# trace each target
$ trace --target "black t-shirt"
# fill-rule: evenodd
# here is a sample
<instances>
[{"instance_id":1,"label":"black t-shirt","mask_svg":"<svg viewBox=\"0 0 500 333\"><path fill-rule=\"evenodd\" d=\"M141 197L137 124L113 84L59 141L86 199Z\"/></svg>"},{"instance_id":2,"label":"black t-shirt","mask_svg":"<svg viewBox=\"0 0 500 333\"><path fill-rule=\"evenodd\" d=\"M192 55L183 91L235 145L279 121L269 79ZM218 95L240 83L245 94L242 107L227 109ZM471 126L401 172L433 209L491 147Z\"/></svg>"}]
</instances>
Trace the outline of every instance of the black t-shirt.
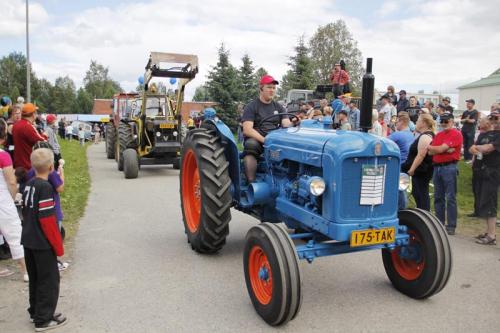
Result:
<instances>
[{"instance_id":1,"label":"black t-shirt","mask_svg":"<svg viewBox=\"0 0 500 333\"><path fill-rule=\"evenodd\" d=\"M494 130L483 133L481 133L476 141L476 145L493 144L495 150L488 154L484 154L482 160L479 160L478 163L490 168L500 169L500 130ZM473 167L477 167L476 162L475 162Z\"/></svg>"},{"instance_id":2,"label":"black t-shirt","mask_svg":"<svg viewBox=\"0 0 500 333\"><path fill-rule=\"evenodd\" d=\"M242 122L249 121L253 121L254 125L254 129L258 131L262 136L266 136L269 132L276 129L280 127L282 118L282 116L276 116L268 119L261 126L260 124L263 119L272 115L282 113L286 113L286 109L278 103L274 101L268 104L264 103L258 98L252 101L245 106L242 117Z\"/></svg>"},{"instance_id":3,"label":"black t-shirt","mask_svg":"<svg viewBox=\"0 0 500 333\"><path fill-rule=\"evenodd\" d=\"M461 119L475 119L476 123L472 123L464 122L462 128L462 132L466 132L470 133L471 132L475 132L475 130L477 123L479 115L478 111L474 109L474 110L469 111L469 110L464 111L462 115Z\"/></svg>"},{"instance_id":4,"label":"black t-shirt","mask_svg":"<svg viewBox=\"0 0 500 333\"><path fill-rule=\"evenodd\" d=\"M38 250L47 250L52 248L44 233L40 225L40 219L46 217L53 215L55 216L54 199L54 192L51 184L46 180L35 178L27 182L23 192L23 217L21 243L26 248Z\"/></svg>"},{"instance_id":5,"label":"black t-shirt","mask_svg":"<svg viewBox=\"0 0 500 333\"><path fill-rule=\"evenodd\" d=\"M405 111L409 114L410 120L414 123L416 123L418 119L419 114L421 110L421 108L417 106L413 107L412 106L408 106L404 111Z\"/></svg>"}]
</instances>

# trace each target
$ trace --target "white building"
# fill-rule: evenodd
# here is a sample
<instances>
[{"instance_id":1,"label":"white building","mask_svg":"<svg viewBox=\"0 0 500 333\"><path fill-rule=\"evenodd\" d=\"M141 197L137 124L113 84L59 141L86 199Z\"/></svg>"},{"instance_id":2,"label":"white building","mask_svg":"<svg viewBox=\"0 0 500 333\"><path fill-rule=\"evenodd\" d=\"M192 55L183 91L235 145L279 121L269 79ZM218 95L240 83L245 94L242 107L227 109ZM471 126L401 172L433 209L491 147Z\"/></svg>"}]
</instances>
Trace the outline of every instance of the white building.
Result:
<instances>
[{"instance_id":1,"label":"white building","mask_svg":"<svg viewBox=\"0 0 500 333\"><path fill-rule=\"evenodd\" d=\"M481 79L458 87L459 95L458 107L461 111L466 109L465 100L472 98L476 101L475 108L479 110L490 110L491 105L495 103L500 103L500 68L499 68L489 76Z\"/></svg>"}]
</instances>

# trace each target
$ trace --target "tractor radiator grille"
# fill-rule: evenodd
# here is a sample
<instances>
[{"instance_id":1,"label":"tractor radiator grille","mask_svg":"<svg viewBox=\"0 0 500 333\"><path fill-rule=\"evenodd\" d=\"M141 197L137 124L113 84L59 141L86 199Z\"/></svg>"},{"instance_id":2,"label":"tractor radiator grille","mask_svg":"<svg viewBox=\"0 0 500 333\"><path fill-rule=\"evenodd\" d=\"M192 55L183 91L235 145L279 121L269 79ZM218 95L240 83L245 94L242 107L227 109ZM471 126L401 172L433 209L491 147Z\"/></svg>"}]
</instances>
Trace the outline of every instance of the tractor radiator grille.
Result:
<instances>
[{"instance_id":1,"label":"tractor radiator grille","mask_svg":"<svg viewBox=\"0 0 500 333\"><path fill-rule=\"evenodd\" d=\"M348 158L343 161L341 169L340 200L340 217L347 220L358 219L380 219L392 217L397 211L398 204L399 166L399 161L397 158L381 156L377 158L373 157L368 157ZM376 165L385 165L385 175L383 203L375 205L360 205L361 189L362 173L363 166Z\"/></svg>"}]
</instances>

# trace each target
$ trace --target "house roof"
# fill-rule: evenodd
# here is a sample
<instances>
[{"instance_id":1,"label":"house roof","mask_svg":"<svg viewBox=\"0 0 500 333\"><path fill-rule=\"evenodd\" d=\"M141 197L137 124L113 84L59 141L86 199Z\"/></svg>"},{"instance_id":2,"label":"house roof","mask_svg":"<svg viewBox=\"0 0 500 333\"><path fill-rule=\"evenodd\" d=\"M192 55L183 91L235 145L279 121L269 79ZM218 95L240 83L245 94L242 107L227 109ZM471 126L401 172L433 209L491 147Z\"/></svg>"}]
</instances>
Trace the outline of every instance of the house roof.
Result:
<instances>
[{"instance_id":1,"label":"house roof","mask_svg":"<svg viewBox=\"0 0 500 333\"><path fill-rule=\"evenodd\" d=\"M499 68L487 77L481 79L458 87L458 89L464 89L482 87L489 86L493 86L500 85L500 68Z\"/></svg>"},{"instance_id":2,"label":"house roof","mask_svg":"<svg viewBox=\"0 0 500 333\"><path fill-rule=\"evenodd\" d=\"M92 114L101 115L110 115L112 112L112 106L111 108L112 99L94 99L93 109L92 110Z\"/></svg>"}]
</instances>

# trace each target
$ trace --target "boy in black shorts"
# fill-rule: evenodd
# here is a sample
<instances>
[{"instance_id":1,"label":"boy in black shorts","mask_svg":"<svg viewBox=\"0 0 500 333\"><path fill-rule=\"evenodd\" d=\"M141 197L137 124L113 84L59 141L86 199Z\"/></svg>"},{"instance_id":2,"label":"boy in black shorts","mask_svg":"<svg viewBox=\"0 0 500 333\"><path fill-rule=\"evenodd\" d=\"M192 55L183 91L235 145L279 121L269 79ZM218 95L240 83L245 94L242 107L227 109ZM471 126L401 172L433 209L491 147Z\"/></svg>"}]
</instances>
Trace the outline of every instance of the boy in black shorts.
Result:
<instances>
[{"instance_id":1,"label":"boy in black shorts","mask_svg":"<svg viewBox=\"0 0 500 333\"><path fill-rule=\"evenodd\" d=\"M21 242L24 247L26 264L29 277L29 305L28 312L35 325L35 331L39 332L59 327L66 323L66 318L59 313L55 313L59 295L59 287L60 279L56 256L62 256L64 252L61 234L58 227L56 217L53 188L48 181L49 173L54 169L54 155L50 149L42 148L34 151L31 155L31 163L36 172L36 177L27 182L23 192L23 226Z\"/></svg>"}]
</instances>

